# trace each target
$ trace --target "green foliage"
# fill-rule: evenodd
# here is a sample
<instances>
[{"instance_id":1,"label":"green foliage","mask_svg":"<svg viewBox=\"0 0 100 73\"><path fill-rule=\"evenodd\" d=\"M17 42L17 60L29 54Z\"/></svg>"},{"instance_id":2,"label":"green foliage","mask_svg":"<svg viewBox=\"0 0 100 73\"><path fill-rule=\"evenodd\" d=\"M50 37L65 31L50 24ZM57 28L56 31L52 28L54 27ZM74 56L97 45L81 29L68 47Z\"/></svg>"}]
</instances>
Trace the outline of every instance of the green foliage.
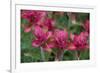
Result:
<instances>
[{"instance_id":1,"label":"green foliage","mask_svg":"<svg viewBox=\"0 0 100 73\"><path fill-rule=\"evenodd\" d=\"M89 19L89 14L87 13L79 13L77 16L77 21L83 22L87 19Z\"/></svg>"},{"instance_id":2,"label":"green foliage","mask_svg":"<svg viewBox=\"0 0 100 73\"><path fill-rule=\"evenodd\" d=\"M71 30L69 31L75 34L80 34L80 32L84 31L84 29L81 25L77 24L70 26L69 30Z\"/></svg>"},{"instance_id":3,"label":"green foliage","mask_svg":"<svg viewBox=\"0 0 100 73\"><path fill-rule=\"evenodd\" d=\"M60 29L66 28L67 30L68 26L68 17L64 14L63 16L55 15L54 17L56 21L56 25L58 25L56 27Z\"/></svg>"},{"instance_id":4,"label":"green foliage","mask_svg":"<svg viewBox=\"0 0 100 73\"><path fill-rule=\"evenodd\" d=\"M90 59L90 54L89 49L85 49L87 50L81 51L80 56L80 60L86 60Z\"/></svg>"},{"instance_id":5,"label":"green foliage","mask_svg":"<svg viewBox=\"0 0 100 73\"><path fill-rule=\"evenodd\" d=\"M28 21L25 19L21 18L21 24L28 24Z\"/></svg>"},{"instance_id":6,"label":"green foliage","mask_svg":"<svg viewBox=\"0 0 100 73\"><path fill-rule=\"evenodd\" d=\"M34 36L32 33L25 33L22 27L21 30L21 49L32 49L33 48L32 45L32 40Z\"/></svg>"},{"instance_id":7,"label":"green foliage","mask_svg":"<svg viewBox=\"0 0 100 73\"><path fill-rule=\"evenodd\" d=\"M66 60L64 61L69 60L75 60L74 53L74 51L66 51L64 54L64 56L63 60Z\"/></svg>"}]
</instances>

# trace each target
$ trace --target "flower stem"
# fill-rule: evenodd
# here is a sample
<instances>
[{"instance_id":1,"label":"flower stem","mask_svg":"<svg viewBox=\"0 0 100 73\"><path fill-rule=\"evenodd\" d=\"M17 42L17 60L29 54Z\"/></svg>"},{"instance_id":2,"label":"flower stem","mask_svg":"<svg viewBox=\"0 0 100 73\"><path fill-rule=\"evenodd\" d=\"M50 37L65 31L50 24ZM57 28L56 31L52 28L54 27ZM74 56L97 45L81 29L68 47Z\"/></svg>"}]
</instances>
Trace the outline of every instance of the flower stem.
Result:
<instances>
[{"instance_id":1,"label":"flower stem","mask_svg":"<svg viewBox=\"0 0 100 73\"><path fill-rule=\"evenodd\" d=\"M79 53L79 51L75 51L75 56L77 60L80 60Z\"/></svg>"},{"instance_id":2,"label":"flower stem","mask_svg":"<svg viewBox=\"0 0 100 73\"><path fill-rule=\"evenodd\" d=\"M42 61L45 61L45 55L44 51L42 47L40 47L41 53L41 54Z\"/></svg>"},{"instance_id":3,"label":"flower stem","mask_svg":"<svg viewBox=\"0 0 100 73\"><path fill-rule=\"evenodd\" d=\"M63 59L64 51L63 49L59 49L55 57L55 61L61 61Z\"/></svg>"}]
</instances>

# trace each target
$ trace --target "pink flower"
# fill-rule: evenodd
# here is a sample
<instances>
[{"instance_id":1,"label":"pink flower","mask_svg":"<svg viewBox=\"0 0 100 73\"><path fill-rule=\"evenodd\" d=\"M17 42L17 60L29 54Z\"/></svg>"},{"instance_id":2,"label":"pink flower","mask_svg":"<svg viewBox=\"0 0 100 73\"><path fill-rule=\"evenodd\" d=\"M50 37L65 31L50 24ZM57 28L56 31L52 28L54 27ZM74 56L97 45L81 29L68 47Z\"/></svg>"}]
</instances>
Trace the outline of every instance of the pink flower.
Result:
<instances>
[{"instance_id":1,"label":"pink flower","mask_svg":"<svg viewBox=\"0 0 100 73\"><path fill-rule=\"evenodd\" d=\"M21 10L21 18L26 19L29 23L33 23L34 21L34 14L35 16L34 11L30 10Z\"/></svg>"},{"instance_id":2,"label":"pink flower","mask_svg":"<svg viewBox=\"0 0 100 73\"><path fill-rule=\"evenodd\" d=\"M68 34L66 31L62 30L56 30L54 35L56 46L61 49L66 49L67 46Z\"/></svg>"},{"instance_id":3,"label":"pink flower","mask_svg":"<svg viewBox=\"0 0 100 73\"><path fill-rule=\"evenodd\" d=\"M46 32L42 30L44 29L39 26L36 26L34 29L33 35L34 34L36 38L33 40L32 45L34 47L42 47L45 51L49 51L50 52L52 48L54 48L53 40L54 42L54 40L52 35L54 34L50 31Z\"/></svg>"},{"instance_id":4,"label":"pink flower","mask_svg":"<svg viewBox=\"0 0 100 73\"><path fill-rule=\"evenodd\" d=\"M45 11L41 11L29 10L22 10L21 13L21 18L23 18L27 20L28 20L28 22L32 24L36 24L40 22L38 21L41 21L43 17L44 18L46 16L46 12Z\"/></svg>"},{"instance_id":5,"label":"pink flower","mask_svg":"<svg viewBox=\"0 0 100 73\"><path fill-rule=\"evenodd\" d=\"M74 38L73 42L76 47L80 49L85 48L87 44L87 40L88 36L87 38L88 34L87 33L81 32L81 34L79 35L75 35Z\"/></svg>"},{"instance_id":6,"label":"pink flower","mask_svg":"<svg viewBox=\"0 0 100 73\"><path fill-rule=\"evenodd\" d=\"M88 41L88 33L86 32L82 32L78 35L72 35L71 33L71 38L72 42L69 43L68 48L70 50L81 50L89 47L88 44L89 46Z\"/></svg>"},{"instance_id":7,"label":"pink flower","mask_svg":"<svg viewBox=\"0 0 100 73\"><path fill-rule=\"evenodd\" d=\"M32 27L32 25L26 24L21 24L21 25L24 30L24 32L28 33L29 32L31 31Z\"/></svg>"},{"instance_id":8,"label":"pink flower","mask_svg":"<svg viewBox=\"0 0 100 73\"><path fill-rule=\"evenodd\" d=\"M31 27L27 27L24 29L24 33L25 32L27 33L31 31Z\"/></svg>"},{"instance_id":9,"label":"pink flower","mask_svg":"<svg viewBox=\"0 0 100 73\"><path fill-rule=\"evenodd\" d=\"M47 18L44 23L44 26L47 27L48 30L53 30L54 29L55 21L53 19Z\"/></svg>"},{"instance_id":10,"label":"pink flower","mask_svg":"<svg viewBox=\"0 0 100 73\"><path fill-rule=\"evenodd\" d=\"M55 49L55 46L54 39L50 38L45 44L45 45L42 46L45 51L51 52L54 47Z\"/></svg>"},{"instance_id":11,"label":"pink flower","mask_svg":"<svg viewBox=\"0 0 100 73\"><path fill-rule=\"evenodd\" d=\"M41 25L44 21L45 18L47 14L45 11L41 11L27 10L21 10L21 17L22 19L26 19L28 22L28 24L27 25L23 24L24 26L24 31L26 32L30 32L33 26Z\"/></svg>"},{"instance_id":12,"label":"pink flower","mask_svg":"<svg viewBox=\"0 0 100 73\"><path fill-rule=\"evenodd\" d=\"M86 20L84 26L85 30L89 33L90 31L90 21L88 20Z\"/></svg>"},{"instance_id":13,"label":"pink flower","mask_svg":"<svg viewBox=\"0 0 100 73\"><path fill-rule=\"evenodd\" d=\"M43 31L41 27L37 26L34 28L34 30L33 34L35 35L36 39L34 41L33 39L32 46L37 47L41 46L46 40L46 36L47 37L45 32Z\"/></svg>"},{"instance_id":14,"label":"pink flower","mask_svg":"<svg viewBox=\"0 0 100 73\"><path fill-rule=\"evenodd\" d=\"M41 22L42 24L47 14L45 11L34 11L34 20L35 24L40 25L41 25Z\"/></svg>"},{"instance_id":15,"label":"pink flower","mask_svg":"<svg viewBox=\"0 0 100 73\"><path fill-rule=\"evenodd\" d=\"M76 50L78 48L71 42L66 43L68 44L67 49L70 50Z\"/></svg>"},{"instance_id":16,"label":"pink flower","mask_svg":"<svg viewBox=\"0 0 100 73\"><path fill-rule=\"evenodd\" d=\"M38 39L37 40L33 40L32 42L32 46L35 47L40 47L42 43L42 41Z\"/></svg>"}]
</instances>

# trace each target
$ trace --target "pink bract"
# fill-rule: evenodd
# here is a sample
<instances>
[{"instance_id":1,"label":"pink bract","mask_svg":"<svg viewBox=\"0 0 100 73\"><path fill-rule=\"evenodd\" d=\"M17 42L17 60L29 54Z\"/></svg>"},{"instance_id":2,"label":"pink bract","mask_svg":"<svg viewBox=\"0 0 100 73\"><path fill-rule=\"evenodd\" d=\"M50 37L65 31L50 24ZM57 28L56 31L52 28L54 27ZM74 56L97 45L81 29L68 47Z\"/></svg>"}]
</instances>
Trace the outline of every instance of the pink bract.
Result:
<instances>
[{"instance_id":1,"label":"pink bract","mask_svg":"<svg viewBox=\"0 0 100 73\"><path fill-rule=\"evenodd\" d=\"M26 19L29 23L34 24L40 23L38 22L41 21L43 17L44 18L46 16L46 12L44 11L39 11L29 10L31 11L27 10L22 10L21 14L21 18Z\"/></svg>"},{"instance_id":2,"label":"pink bract","mask_svg":"<svg viewBox=\"0 0 100 73\"><path fill-rule=\"evenodd\" d=\"M90 31L90 21L88 20L86 20L84 26L85 30L89 33Z\"/></svg>"},{"instance_id":3,"label":"pink bract","mask_svg":"<svg viewBox=\"0 0 100 73\"><path fill-rule=\"evenodd\" d=\"M88 41L88 33L86 32L82 32L78 35L72 35L71 33L71 39L72 41L69 45L68 49L71 50L80 50L88 48L88 44L89 46Z\"/></svg>"},{"instance_id":4,"label":"pink bract","mask_svg":"<svg viewBox=\"0 0 100 73\"><path fill-rule=\"evenodd\" d=\"M34 47L42 47L44 50L49 51L50 51L50 49L54 48L54 44L53 41L54 41L53 37L53 33L50 31L46 32L42 30L44 29L39 26L36 26L34 29L33 35L34 34L36 38L36 39L33 40L32 45Z\"/></svg>"},{"instance_id":5,"label":"pink bract","mask_svg":"<svg viewBox=\"0 0 100 73\"><path fill-rule=\"evenodd\" d=\"M45 20L44 24L45 28L46 26L48 30L53 30L54 29L55 21L52 19L49 18Z\"/></svg>"},{"instance_id":6,"label":"pink bract","mask_svg":"<svg viewBox=\"0 0 100 73\"><path fill-rule=\"evenodd\" d=\"M67 45L68 35L67 31L61 30L56 30L54 35L55 41L57 47L62 49L66 49Z\"/></svg>"},{"instance_id":7,"label":"pink bract","mask_svg":"<svg viewBox=\"0 0 100 73\"><path fill-rule=\"evenodd\" d=\"M41 46L43 42L44 43L46 40L46 34L42 29L42 28L38 26L37 25L34 29L33 35L34 34L36 38L35 41L33 40L32 44L35 48L37 46L34 46L34 44L39 45L37 47Z\"/></svg>"}]
</instances>

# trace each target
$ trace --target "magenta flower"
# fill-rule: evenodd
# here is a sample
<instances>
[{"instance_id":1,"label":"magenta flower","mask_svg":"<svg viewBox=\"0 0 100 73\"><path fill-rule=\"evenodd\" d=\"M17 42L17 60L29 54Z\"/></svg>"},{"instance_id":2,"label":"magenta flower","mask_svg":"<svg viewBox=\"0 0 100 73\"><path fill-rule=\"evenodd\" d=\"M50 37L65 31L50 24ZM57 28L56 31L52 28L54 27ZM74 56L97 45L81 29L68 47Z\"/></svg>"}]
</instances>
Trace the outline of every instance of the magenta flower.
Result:
<instances>
[{"instance_id":1,"label":"magenta flower","mask_svg":"<svg viewBox=\"0 0 100 73\"><path fill-rule=\"evenodd\" d=\"M86 20L84 26L85 30L89 33L90 31L90 21L88 20Z\"/></svg>"},{"instance_id":2,"label":"magenta flower","mask_svg":"<svg viewBox=\"0 0 100 73\"><path fill-rule=\"evenodd\" d=\"M34 11L30 10L32 11L26 10L22 10L21 13L21 18L26 19L29 23L33 23L34 21L34 15L35 15Z\"/></svg>"},{"instance_id":3,"label":"magenta flower","mask_svg":"<svg viewBox=\"0 0 100 73\"><path fill-rule=\"evenodd\" d=\"M28 28L25 28L24 32L30 32L31 31L31 27L26 27Z\"/></svg>"},{"instance_id":4,"label":"magenta flower","mask_svg":"<svg viewBox=\"0 0 100 73\"><path fill-rule=\"evenodd\" d=\"M54 48L53 40L54 42L54 40L52 35L54 34L50 31L47 31L49 32L42 30L44 29L39 26L36 26L34 29L33 35L34 34L36 38L37 39L33 40L32 45L34 47L41 47L46 51L51 51L52 48Z\"/></svg>"},{"instance_id":5,"label":"magenta flower","mask_svg":"<svg viewBox=\"0 0 100 73\"><path fill-rule=\"evenodd\" d=\"M52 19L49 18L45 20L44 25L48 30L53 30L54 29L55 21Z\"/></svg>"},{"instance_id":6,"label":"magenta flower","mask_svg":"<svg viewBox=\"0 0 100 73\"><path fill-rule=\"evenodd\" d=\"M35 35L36 39L34 41L33 39L32 46L37 47L41 46L46 40L46 36L47 37L45 32L43 31L41 27L37 26L34 28L34 30L33 34Z\"/></svg>"},{"instance_id":7,"label":"magenta flower","mask_svg":"<svg viewBox=\"0 0 100 73\"><path fill-rule=\"evenodd\" d=\"M61 49L66 49L67 46L68 34L66 31L62 30L56 30L54 35L56 46Z\"/></svg>"},{"instance_id":8,"label":"magenta flower","mask_svg":"<svg viewBox=\"0 0 100 73\"><path fill-rule=\"evenodd\" d=\"M27 25L24 25L24 31L26 32L30 32L33 27L34 26L41 25L43 23L46 16L46 12L44 11L39 11L29 10L31 11L27 10L22 10L21 13L21 18L25 19L29 22L28 23Z\"/></svg>"},{"instance_id":9,"label":"magenta flower","mask_svg":"<svg viewBox=\"0 0 100 73\"><path fill-rule=\"evenodd\" d=\"M89 46L88 41L88 33L86 32L82 32L78 35L72 35L71 33L71 38L72 42L69 43L68 48L70 50L81 50L89 47L88 44Z\"/></svg>"},{"instance_id":10,"label":"magenta flower","mask_svg":"<svg viewBox=\"0 0 100 73\"><path fill-rule=\"evenodd\" d=\"M53 39L51 38L42 46L45 51L51 52L54 47L55 49L55 44Z\"/></svg>"},{"instance_id":11,"label":"magenta flower","mask_svg":"<svg viewBox=\"0 0 100 73\"><path fill-rule=\"evenodd\" d=\"M39 11L29 10L31 11L27 10L22 10L21 13L21 18L22 18L26 19L29 23L34 24L38 24L42 19L43 18L46 16L46 12L44 11Z\"/></svg>"},{"instance_id":12,"label":"magenta flower","mask_svg":"<svg viewBox=\"0 0 100 73\"><path fill-rule=\"evenodd\" d=\"M41 25L41 23L43 23L47 14L45 11L34 11L34 23L32 24L36 23L34 24Z\"/></svg>"}]
</instances>

